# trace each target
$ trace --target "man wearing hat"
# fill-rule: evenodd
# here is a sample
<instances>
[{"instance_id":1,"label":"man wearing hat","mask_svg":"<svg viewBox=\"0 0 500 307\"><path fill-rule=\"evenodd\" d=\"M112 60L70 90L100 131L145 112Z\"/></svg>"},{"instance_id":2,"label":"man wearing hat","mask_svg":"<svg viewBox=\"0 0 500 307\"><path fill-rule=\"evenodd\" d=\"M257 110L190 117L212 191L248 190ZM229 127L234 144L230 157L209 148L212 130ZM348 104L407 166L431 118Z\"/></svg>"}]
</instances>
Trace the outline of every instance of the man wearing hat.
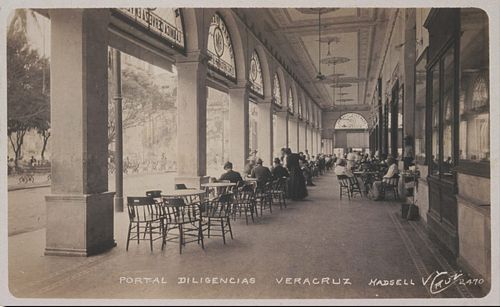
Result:
<instances>
[{"instance_id":1,"label":"man wearing hat","mask_svg":"<svg viewBox=\"0 0 500 307\"><path fill-rule=\"evenodd\" d=\"M243 180L239 172L233 171L233 164L229 161L224 164L224 169L226 172L220 176L219 180L228 180L232 183L237 183Z\"/></svg>"},{"instance_id":2,"label":"man wearing hat","mask_svg":"<svg viewBox=\"0 0 500 307\"><path fill-rule=\"evenodd\" d=\"M285 177L289 177L289 174L286 168L285 168L281 165L281 161L280 158L275 158L274 161L274 166L271 171L274 178L277 179Z\"/></svg>"},{"instance_id":3,"label":"man wearing hat","mask_svg":"<svg viewBox=\"0 0 500 307\"><path fill-rule=\"evenodd\" d=\"M273 177L271 172L269 168L265 167L262 165L263 163L262 159L258 158L256 162L256 166L252 169L250 177L252 178L256 178L257 180L257 184L260 185L264 185L266 182L271 181Z\"/></svg>"}]
</instances>

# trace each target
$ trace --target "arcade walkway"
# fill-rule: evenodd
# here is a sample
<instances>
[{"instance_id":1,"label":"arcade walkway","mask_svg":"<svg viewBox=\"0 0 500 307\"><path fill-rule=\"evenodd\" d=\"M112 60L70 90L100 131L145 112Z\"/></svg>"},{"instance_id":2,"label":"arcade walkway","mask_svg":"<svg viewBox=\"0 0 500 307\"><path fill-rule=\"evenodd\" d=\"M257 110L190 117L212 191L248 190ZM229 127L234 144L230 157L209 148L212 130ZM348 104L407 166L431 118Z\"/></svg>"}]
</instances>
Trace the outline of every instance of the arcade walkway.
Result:
<instances>
[{"instance_id":1,"label":"arcade walkway","mask_svg":"<svg viewBox=\"0 0 500 307\"><path fill-rule=\"evenodd\" d=\"M158 242L152 255L146 243L133 244L127 253L124 242L128 220L125 212L115 216L115 236L117 247L102 255L85 258L43 256L45 229L9 237L9 276L11 293L18 297L69 298L312 298L423 298L432 296L422 284L422 279L435 271L454 271L428 240L420 223L403 221L399 216L399 202L376 202L358 199L339 201L338 188L334 175L331 173L316 179L317 186L309 189L309 201L290 202L288 208L280 211L278 206L272 215L268 214L248 226L242 221L236 221L232 227L236 238L224 247L220 238L207 238L204 251L195 244L189 244L181 256L173 242L162 253ZM240 284L223 285L205 284L178 284L179 279L198 278L231 278ZM472 288L454 286L432 297L469 297L478 291ZM369 286L371 279L404 279L408 286ZM331 285L340 279L343 285ZM323 285L312 285L322 281Z\"/></svg>"}]
</instances>

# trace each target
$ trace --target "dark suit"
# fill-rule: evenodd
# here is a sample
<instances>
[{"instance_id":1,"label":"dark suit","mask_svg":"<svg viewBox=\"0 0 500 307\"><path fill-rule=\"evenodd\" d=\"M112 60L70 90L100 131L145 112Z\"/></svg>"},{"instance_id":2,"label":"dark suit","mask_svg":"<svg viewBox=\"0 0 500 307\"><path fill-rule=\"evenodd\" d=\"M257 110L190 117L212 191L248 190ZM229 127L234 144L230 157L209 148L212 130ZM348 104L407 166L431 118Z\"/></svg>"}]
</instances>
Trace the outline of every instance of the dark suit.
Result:
<instances>
[{"instance_id":1,"label":"dark suit","mask_svg":"<svg viewBox=\"0 0 500 307\"><path fill-rule=\"evenodd\" d=\"M240 173L231 170L225 173L220 176L219 180L228 180L232 183L237 183L243 180L240 174Z\"/></svg>"},{"instance_id":2,"label":"dark suit","mask_svg":"<svg viewBox=\"0 0 500 307\"><path fill-rule=\"evenodd\" d=\"M284 177L289 177L289 173L288 172L282 165L277 165L272 169L272 173L274 178L277 179Z\"/></svg>"},{"instance_id":3,"label":"dark suit","mask_svg":"<svg viewBox=\"0 0 500 307\"><path fill-rule=\"evenodd\" d=\"M258 184L264 184L267 182L272 180L273 176L269 168L265 167L261 165L257 165L252 169L250 177L258 179L257 180Z\"/></svg>"}]
</instances>

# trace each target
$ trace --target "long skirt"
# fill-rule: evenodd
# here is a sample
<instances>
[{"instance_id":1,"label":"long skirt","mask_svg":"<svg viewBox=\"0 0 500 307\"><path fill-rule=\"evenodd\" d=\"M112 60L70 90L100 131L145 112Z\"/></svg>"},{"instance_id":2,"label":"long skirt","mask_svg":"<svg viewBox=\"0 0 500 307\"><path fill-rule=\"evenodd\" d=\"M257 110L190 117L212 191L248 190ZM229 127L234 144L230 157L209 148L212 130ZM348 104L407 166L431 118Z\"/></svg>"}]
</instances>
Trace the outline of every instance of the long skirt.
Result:
<instances>
[{"instance_id":1,"label":"long skirt","mask_svg":"<svg viewBox=\"0 0 500 307\"><path fill-rule=\"evenodd\" d=\"M302 172L299 168L298 170L290 170L290 175L288 183L288 198L292 199L293 200L300 200L308 196L308 194L306 186L306 182Z\"/></svg>"}]
</instances>

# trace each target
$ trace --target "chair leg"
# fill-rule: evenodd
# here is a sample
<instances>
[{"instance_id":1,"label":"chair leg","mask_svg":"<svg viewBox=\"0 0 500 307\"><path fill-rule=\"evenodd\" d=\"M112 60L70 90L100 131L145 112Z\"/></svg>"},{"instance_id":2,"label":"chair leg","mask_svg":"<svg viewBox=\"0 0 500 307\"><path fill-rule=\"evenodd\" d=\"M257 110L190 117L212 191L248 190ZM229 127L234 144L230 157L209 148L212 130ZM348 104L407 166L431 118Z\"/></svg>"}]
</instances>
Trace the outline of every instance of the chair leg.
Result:
<instances>
[{"instance_id":1,"label":"chair leg","mask_svg":"<svg viewBox=\"0 0 500 307\"><path fill-rule=\"evenodd\" d=\"M231 238L232 239L234 239L233 236L231 224L229 218L227 221L227 226L228 226Z\"/></svg>"},{"instance_id":2,"label":"chair leg","mask_svg":"<svg viewBox=\"0 0 500 307\"><path fill-rule=\"evenodd\" d=\"M140 225L139 223L135 223L137 224L136 228L137 226L137 244L139 244L140 240Z\"/></svg>"},{"instance_id":3,"label":"chair leg","mask_svg":"<svg viewBox=\"0 0 500 307\"><path fill-rule=\"evenodd\" d=\"M151 252L153 252L153 241L152 232L153 226L152 228L152 223L150 223L149 229L150 245Z\"/></svg>"},{"instance_id":4,"label":"chair leg","mask_svg":"<svg viewBox=\"0 0 500 307\"><path fill-rule=\"evenodd\" d=\"M183 228L182 224L179 224L179 251L181 255L182 253L182 247L184 243L183 244L183 239L184 235L183 232Z\"/></svg>"},{"instance_id":5,"label":"chair leg","mask_svg":"<svg viewBox=\"0 0 500 307\"><path fill-rule=\"evenodd\" d=\"M148 230L150 225L151 227L150 223L146 223L146 224L144 232L143 239L145 239L147 234L148 234Z\"/></svg>"},{"instance_id":6,"label":"chair leg","mask_svg":"<svg viewBox=\"0 0 500 307\"><path fill-rule=\"evenodd\" d=\"M206 237L210 238L211 223L211 219L209 217L208 220L208 236Z\"/></svg>"},{"instance_id":7,"label":"chair leg","mask_svg":"<svg viewBox=\"0 0 500 307\"><path fill-rule=\"evenodd\" d=\"M203 232L201 220L200 219L199 225L199 229L198 236L201 241L202 249L204 249L204 241Z\"/></svg>"},{"instance_id":8,"label":"chair leg","mask_svg":"<svg viewBox=\"0 0 500 307\"><path fill-rule=\"evenodd\" d=\"M127 239L126 247L126 251L128 251L130 238L132 225L130 222L129 225Z\"/></svg>"},{"instance_id":9,"label":"chair leg","mask_svg":"<svg viewBox=\"0 0 500 307\"><path fill-rule=\"evenodd\" d=\"M221 227L222 231L223 243L226 244L225 236L224 221L225 220L221 219Z\"/></svg>"},{"instance_id":10,"label":"chair leg","mask_svg":"<svg viewBox=\"0 0 500 307\"><path fill-rule=\"evenodd\" d=\"M165 229L166 225L163 219L160 222L160 230L162 234L162 245L161 250L163 250L166 244L165 232L166 234Z\"/></svg>"}]
</instances>

